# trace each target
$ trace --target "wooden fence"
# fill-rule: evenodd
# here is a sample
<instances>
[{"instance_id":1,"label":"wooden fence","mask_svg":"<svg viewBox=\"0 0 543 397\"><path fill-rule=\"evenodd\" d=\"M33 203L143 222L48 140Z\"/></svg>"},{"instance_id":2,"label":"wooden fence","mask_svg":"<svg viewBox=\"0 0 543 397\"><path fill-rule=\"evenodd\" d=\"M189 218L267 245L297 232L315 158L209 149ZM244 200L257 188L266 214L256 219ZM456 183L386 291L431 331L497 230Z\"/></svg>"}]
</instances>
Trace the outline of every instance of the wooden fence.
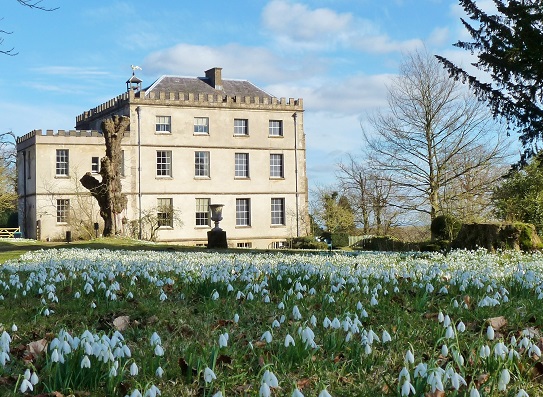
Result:
<instances>
[{"instance_id":1,"label":"wooden fence","mask_svg":"<svg viewBox=\"0 0 543 397\"><path fill-rule=\"evenodd\" d=\"M18 228L0 228L0 238L10 238L21 237L20 227L16 227Z\"/></svg>"}]
</instances>

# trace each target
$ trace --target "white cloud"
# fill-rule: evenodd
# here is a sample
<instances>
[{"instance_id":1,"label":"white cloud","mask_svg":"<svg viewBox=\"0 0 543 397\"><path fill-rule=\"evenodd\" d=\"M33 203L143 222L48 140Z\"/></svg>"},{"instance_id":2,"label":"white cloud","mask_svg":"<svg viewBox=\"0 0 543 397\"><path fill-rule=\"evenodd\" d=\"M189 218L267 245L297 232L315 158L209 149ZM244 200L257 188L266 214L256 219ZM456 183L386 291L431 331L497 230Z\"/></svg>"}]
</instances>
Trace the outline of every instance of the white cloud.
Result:
<instances>
[{"instance_id":1,"label":"white cloud","mask_svg":"<svg viewBox=\"0 0 543 397\"><path fill-rule=\"evenodd\" d=\"M85 67L63 66L46 66L42 67L38 67L29 69L40 74L52 75L66 77L75 77L79 78L84 77L97 77L106 76L110 74L110 73L99 69L94 67Z\"/></svg>"},{"instance_id":2,"label":"white cloud","mask_svg":"<svg viewBox=\"0 0 543 397\"><path fill-rule=\"evenodd\" d=\"M154 52L145 58L142 67L147 74L172 74L186 76L202 76L204 71L213 67L223 67L223 78L240 78L255 81L264 81L268 82L281 81L291 81L296 80L307 74L308 70L320 68L319 64L310 64L305 60L298 60L301 62L294 64L286 61L270 50L262 47L249 47L238 44L230 44L215 47L186 44L179 44L173 47ZM304 64L308 64L308 68L304 68Z\"/></svg>"},{"instance_id":3,"label":"white cloud","mask_svg":"<svg viewBox=\"0 0 543 397\"><path fill-rule=\"evenodd\" d=\"M386 34L382 32L380 27L370 20L354 16L350 13L340 13L328 8L322 8L310 9L306 4L294 3L284 0L273 0L263 9L262 18L264 27L270 31L272 37L276 42L276 47L282 51L313 50L334 50L348 48L371 53L385 53L401 51L409 51L422 46L422 40L416 38L403 40L393 40Z\"/></svg>"}]
</instances>

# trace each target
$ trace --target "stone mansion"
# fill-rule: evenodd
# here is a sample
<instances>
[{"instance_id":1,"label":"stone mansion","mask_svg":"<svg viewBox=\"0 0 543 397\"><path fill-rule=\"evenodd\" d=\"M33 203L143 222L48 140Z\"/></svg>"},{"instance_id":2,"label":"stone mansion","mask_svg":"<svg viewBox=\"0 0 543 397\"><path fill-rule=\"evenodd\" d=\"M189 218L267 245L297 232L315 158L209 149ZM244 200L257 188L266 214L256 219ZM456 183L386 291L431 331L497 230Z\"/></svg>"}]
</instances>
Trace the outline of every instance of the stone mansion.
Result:
<instances>
[{"instance_id":1,"label":"stone mansion","mask_svg":"<svg viewBox=\"0 0 543 397\"><path fill-rule=\"evenodd\" d=\"M67 235L73 238L91 238L102 231L102 221L97 203L78 180L89 171L99 179L100 159L105 153L105 142L100 129L102 121L117 115L130 117L130 123L122 140L122 189L127 197L127 207L118 217L116 225L123 235L191 245L206 245L207 233L213 226L210 216L210 204L224 204L220 228L226 231L230 247L275 248L282 246L288 238L306 235L308 227L308 193L302 99L276 98L245 80L222 79L222 68L213 68L205 72L205 77L162 76L146 89L142 89L142 82L134 73L126 83L126 92L77 116L75 130L35 130L17 139L18 197L19 224L24 237L42 240L64 240Z\"/></svg>"}]
</instances>

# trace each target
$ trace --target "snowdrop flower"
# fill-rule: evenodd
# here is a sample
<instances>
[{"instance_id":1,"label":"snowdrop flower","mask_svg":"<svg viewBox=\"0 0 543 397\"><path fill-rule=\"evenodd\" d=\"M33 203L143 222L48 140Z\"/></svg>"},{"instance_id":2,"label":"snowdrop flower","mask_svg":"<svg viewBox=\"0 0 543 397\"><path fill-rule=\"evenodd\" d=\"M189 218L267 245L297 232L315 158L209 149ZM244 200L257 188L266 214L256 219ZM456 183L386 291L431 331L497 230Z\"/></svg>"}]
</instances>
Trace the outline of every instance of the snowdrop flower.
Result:
<instances>
[{"instance_id":1,"label":"snowdrop flower","mask_svg":"<svg viewBox=\"0 0 543 397\"><path fill-rule=\"evenodd\" d=\"M405 357L405 361L408 363L413 364L414 362L414 356L410 349L406 353Z\"/></svg>"},{"instance_id":2,"label":"snowdrop flower","mask_svg":"<svg viewBox=\"0 0 543 397\"><path fill-rule=\"evenodd\" d=\"M13 324L11 328L12 332L17 332L18 330L18 328L16 324Z\"/></svg>"},{"instance_id":3,"label":"snowdrop flower","mask_svg":"<svg viewBox=\"0 0 543 397\"><path fill-rule=\"evenodd\" d=\"M154 385L150 385L152 386L145 392L144 397L155 397L161 395L161 393L159 389Z\"/></svg>"},{"instance_id":4,"label":"snowdrop flower","mask_svg":"<svg viewBox=\"0 0 543 397\"><path fill-rule=\"evenodd\" d=\"M141 392L137 389L136 389L131 393L130 397L142 397Z\"/></svg>"},{"instance_id":5,"label":"snowdrop flower","mask_svg":"<svg viewBox=\"0 0 543 397\"><path fill-rule=\"evenodd\" d=\"M487 345L483 345L485 346L481 346L480 350L479 355L481 358L485 358L489 357L491 352L490 351L490 347Z\"/></svg>"},{"instance_id":6,"label":"snowdrop flower","mask_svg":"<svg viewBox=\"0 0 543 397\"><path fill-rule=\"evenodd\" d=\"M326 389L324 389L319 393L318 397L332 397Z\"/></svg>"},{"instance_id":7,"label":"snowdrop flower","mask_svg":"<svg viewBox=\"0 0 543 397\"><path fill-rule=\"evenodd\" d=\"M160 378L163 376L164 372L164 370L160 366L156 369L155 374L156 376Z\"/></svg>"},{"instance_id":8,"label":"snowdrop flower","mask_svg":"<svg viewBox=\"0 0 543 397\"><path fill-rule=\"evenodd\" d=\"M447 357L448 353L448 348L446 344L443 344L441 350L441 354L443 357Z\"/></svg>"},{"instance_id":9,"label":"snowdrop flower","mask_svg":"<svg viewBox=\"0 0 543 397\"><path fill-rule=\"evenodd\" d=\"M209 383L216 379L216 376L214 372L208 367L206 367L204 371L204 379L206 383Z\"/></svg>"},{"instance_id":10,"label":"snowdrop flower","mask_svg":"<svg viewBox=\"0 0 543 397\"><path fill-rule=\"evenodd\" d=\"M535 344L531 344L531 345L528 351L528 355L530 356L535 355L539 357L541 357L541 351L539 347Z\"/></svg>"},{"instance_id":11,"label":"snowdrop flower","mask_svg":"<svg viewBox=\"0 0 543 397\"><path fill-rule=\"evenodd\" d=\"M461 320L457 325L457 330L460 332L464 332L466 328L464 323Z\"/></svg>"},{"instance_id":12,"label":"snowdrop flower","mask_svg":"<svg viewBox=\"0 0 543 397\"><path fill-rule=\"evenodd\" d=\"M438 322L441 323L444 321L444 316L442 312L440 311L437 318L438 318Z\"/></svg>"},{"instance_id":13,"label":"snowdrop flower","mask_svg":"<svg viewBox=\"0 0 543 397\"><path fill-rule=\"evenodd\" d=\"M375 295L373 295L370 301L370 305L372 306L376 306L378 304L378 300L377 300Z\"/></svg>"},{"instance_id":14,"label":"snowdrop flower","mask_svg":"<svg viewBox=\"0 0 543 397\"><path fill-rule=\"evenodd\" d=\"M426 377L427 369L427 364L421 362L415 367L414 372L414 377L416 378L420 377L422 378Z\"/></svg>"},{"instance_id":15,"label":"snowdrop flower","mask_svg":"<svg viewBox=\"0 0 543 397\"><path fill-rule=\"evenodd\" d=\"M265 331L261 337L260 340L265 340L267 344L268 343L271 343L272 339L272 335L270 331Z\"/></svg>"},{"instance_id":16,"label":"snowdrop flower","mask_svg":"<svg viewBox=\"0 0 543 397\"><path fill-rule=\"evenodd\" d=\"M469 397L480 397L480 394L476 388L472 388L470 391Z\"/></svg>"},{"instance_id":17,"label":"snowdrop flower","mask_svg":"<svg viewBox=\"0 0 543 397\"><path fill-rule=\"evenodd\" d=\"M336 316L332 321L330 325L333 329L337 329L341 328L341 324L338 318Z\"/></svg>"},{"instance_id":18,"label":"snowdrop flower","mask_svg":"<svg viewBox=\"0 0 543 397\"><path fill-rule=\"evenodd\" d=\"M450 378L451 379L451 383L454 389L457 390L459 389L461 385L463 385L467 386L467 384L464 378L459 374L455 372L455 373L452 374Z\"/></svg>"},{"instance_id":19,"label":"snowdrop flower","mask_svg":"<svg viewBox=\"0 0 543 397\"><path fill-rule=\"evenodd\" d=\"M213 397L223 397L223 395L221 391L219 391L212 396Z\"/></svg>"},{"instance_id":20,"label":"snowdrop flower","mask_svg":"<svg viewBox=\"0 0 543 397\"><path fill-rule=\"evenodd\" d=\"M161 343L161 339L159 335L155 332L153 332L152 336L151 334L150 342L151 346L160 345Z\"/></svg>"},{"instance_id":21,"label":"snowdrop flower","mask_svg":"<svg viewBox=\"0 0 543 397\"><path fill-rule=\"evenodd\" d=\"M139 372L138 366L137 366L135 362L133 362L130 367L130 375L133 376L137 376Z\"/></svg>"},{"instance_id":22,"label":"snowdrop flower","mask_svg":"<svg viewBox=\"0 0 543 397\"><path fill-rule=\"evenodd\" d=\"M89 306L93 309L97 308L96 307L96 305L94 301L90 303L92 304Z\"/></svg>"},{"instance_id":23,"label":"snowdrop flower","mask_svg":"<svg viewBox=\"0 0 543 397\"><path fill-rule=\"evenodd\" d=\"M411 384L409 380L406 379L403 383L402 385L401 392L401 396L408 396L411 392L414 394L415 394L415 390L413 385Z\"/></svg>"},{"instance_id":24,"label":"snowdrop flower","mask_svg":"<svg viewBox=\"0 0 543 397\"><path fill-rule=\"evenodd\" d=\"M51 361L54 362L59 362L60 359L58 350L55 348L52 353L51 356Z\"/></svg>"},{"instance_id":25,"label":"snowdrop flower","mask_svg":"<svg viewBox=\"0 0 543 397\"><path fill-rule=\"evenodd\" d=\"M164 355L164 351L161 345L157 344L155 347L154 352L155 356L156 356L160 357Z\"/></svg>"},{"instance_id":26,"label":"snowdrop flower","mask_svg":"<svg viewBox=\"0 0 543 397\"><path fill-rule=\"evenodd\" d=\"M293 391L292 396L293 397L304 397L304 396L298 388L297 388Z\"/></svg>"},{"instance_id":27,"label":"snowdrop flower","mask_svg":"<svg viewBox=\"0 0 543 397\"><path fill-rule=\"evenodd\" d=\"M289 347L290 345L295 346L295 342L291 335L289 334L287 334L285 338L284 345L285 347Z\"/></svg>"},{"instance_id":28,"label":"snowdrop flower","mask_svg":"<svg viewBox=\"0 0 543 397\"><path fill-rule=\"evenodd\" d=\"M323 327L325 328L329 328L331 324L331 323L330 319L326 316L324 320L323 321Z\"/></svg>"},{"instance_id":29,"label":"snowdrop flower","mask_svg":"<svg viewBox=\"0 0 543 397\"><path fill-rule=\"evenodd\" d=\"M33 391L33 386L31 382L28 379L24 378L23 377L20 388L21 393L26 393L27 391L28 390Z\"/></svg>"},{"instance_id":30,"label":"snowdrop flower","mask_svg":"<svg viewBox=\"0 0 543 397\"><path fill-rule=\"evenodd\" d=\"M310 319L310 324L314 327L315 327L317 323L317 319L313 314Z\"/></svg>"},{"instance_id":31,"label":"snowdrop flower","mask_svg":"<svg viewBox=\"0 0 543 397\"><path fill-rule=\"evenodd\" d=\"M406 379L404 380L410 380L410 375L408 369L405 367L404 366L400 372L399 377L399 381L403 380L401 379L404 378Z\"/></svg>"},{"instance_id":32,"label":"snowdrop flower","mask_svg":"<svg viewBox=\"0 0 543 397\"><path fill-rule=\"evenodd\" d=\"M82 360L81 363L81 368L90 368L91 366L90 360L88 356L89 355L85 355Z\"/></svg>"},{"instance_id":33,"label":"snowdrop flower","mask_svg":"<svg viewBox=\"0 0 543 397\"><path fill-rule=\"evenodd\" d=\"M267 384L271 387L277 388L279 386L277 377L270 371L268 370L267 369L263 375L262 382Z\"/></svg>"},{"instance_id":34,"label":"snowdrop flower","mask_svg":"<svg viewBox=\"0 0 543 397\"><path fill-rule=\"evenodd\" d=\"M493 340L495 336L494 330L492 326L489 325L487 328L487 330L486 335L489 340Z\"/></svg>"},{"instance_id":35,"label":"snowdrop flower","mask_svg":"<svg viewBox=\"0 0 543 397\"><path fill-rule=\"evenodd\" d=\"M516 397L529 397L528 393L523 389L520 389L516 395Z\"/></svg>"},{"instance_id":36,"label":"snowdrop flower","mask_svg":"<svg viewBox=\"0 0 543 397\"><path fill-rule=\"evenodd\" d=\"M283 310L285 307L284 303L282 302L281 301L278 305L278 309L279 309Z\"/></svg>"},{"instance_id":37,"label":"snowdrop flower","mask_svg":"<svg viewBox=\"0 0 543 397\"><path fill-rule=\"evenodd\" d=\"M302 316L297 306L295 305L292 312L294 320L301 320L302 318Z\"/></svg>"},{"instance_id":38,"label":"snowdrop flower","mask_svg":"<svg viewBox=\"0 0 543 397\"><path fill-rule=\"evenodd\" d=\"M444 318L443 323L443 327L445 328L449 326L450 326L451 322L449 315L445 315Z\"/></svg>"},{"instance_id":39,"label":"snowdrop flower","mask_svg":"<svg viewBox=\"0 0 543 397\"><path fill-rule=\"evenodd\" d=\"M507 388L506 387L510 380L510 374L507 368L504 368L500 373L500 377L498 383L498 390L503 391Z\"/></svg>"},{"instance_id":40,"label":"snowdrop flower","mask_svg":"<svg viewBox=\"0 0 543 397\"><path fill-rule=\"evenodd\" d=\"M382 342L383 344L391 341L391 337L389 333L385 330L383 330L382 337Z\"/></svg>"},{"instance_id":41,"label":"snowdrop flower","mask_svg":"<svg viewBox=\"0 0 543 397\"><path fill-rule=\"evenodd\" d=\"M239 321L239 316L237 312L234 316L234 323L238 323Z\"/></svg>"},{"instance_id":42,"label":"snowdrop flower","mask_svg":"<svg viewBox=\"0 0 543 397\"><path fill-rule=\"evenodd\" d=\"M447 339L451 339L454 338L454 329L449 325L446 330L445 334L445 338Z\"/></svg>"},{"instance_id":43,"label":"snowdrop flower","mask_svg":"<svg viewBox=\"0 0 543 397\"><path fill-rule=\"evenodd\" d=\"M116 377L118 375L116 366L112 366L110 369L109 374L110 377Z\"/></svg>"},{"instance_id":44,"label":"snowdrop flower","mask_svg":"<svg viewBox=\"0 0 543 397\"><path fill-rule=\"evenodd\" d=\"M6 362L10 361L9 354L5 351L0 351L0 366L5 366Z\"/></svg>"},{"instance_id":45,"label":"snowdrop flower","mask_svg":"<svg viewBox=\"0 0 543 397\"><path fill-rule=\"evenodd\" d=\"M270 397L271 395L271 391L269 385L266 383L262 383L259 392L259 397Z\"/></svg>"}]
</instances>

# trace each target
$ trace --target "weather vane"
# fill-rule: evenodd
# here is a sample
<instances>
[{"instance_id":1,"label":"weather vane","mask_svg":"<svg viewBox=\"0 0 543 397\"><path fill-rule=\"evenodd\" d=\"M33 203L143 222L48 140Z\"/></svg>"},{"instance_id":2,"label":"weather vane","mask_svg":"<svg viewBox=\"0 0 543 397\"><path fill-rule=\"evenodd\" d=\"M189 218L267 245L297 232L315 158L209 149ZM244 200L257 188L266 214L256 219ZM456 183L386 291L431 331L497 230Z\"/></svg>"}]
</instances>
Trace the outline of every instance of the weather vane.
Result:
<instances>
[{"instance_id":1,"label":"weather vane","mask_svg":"<svg viewBox=\"0 0 543 397\"><path fill-rule=\"evenodd\" d=\"M136 65L131 65L131 70L132 68L133 74L134 74L136 70L142 70L142 68Z\"/></svg>"}]
</instances>

